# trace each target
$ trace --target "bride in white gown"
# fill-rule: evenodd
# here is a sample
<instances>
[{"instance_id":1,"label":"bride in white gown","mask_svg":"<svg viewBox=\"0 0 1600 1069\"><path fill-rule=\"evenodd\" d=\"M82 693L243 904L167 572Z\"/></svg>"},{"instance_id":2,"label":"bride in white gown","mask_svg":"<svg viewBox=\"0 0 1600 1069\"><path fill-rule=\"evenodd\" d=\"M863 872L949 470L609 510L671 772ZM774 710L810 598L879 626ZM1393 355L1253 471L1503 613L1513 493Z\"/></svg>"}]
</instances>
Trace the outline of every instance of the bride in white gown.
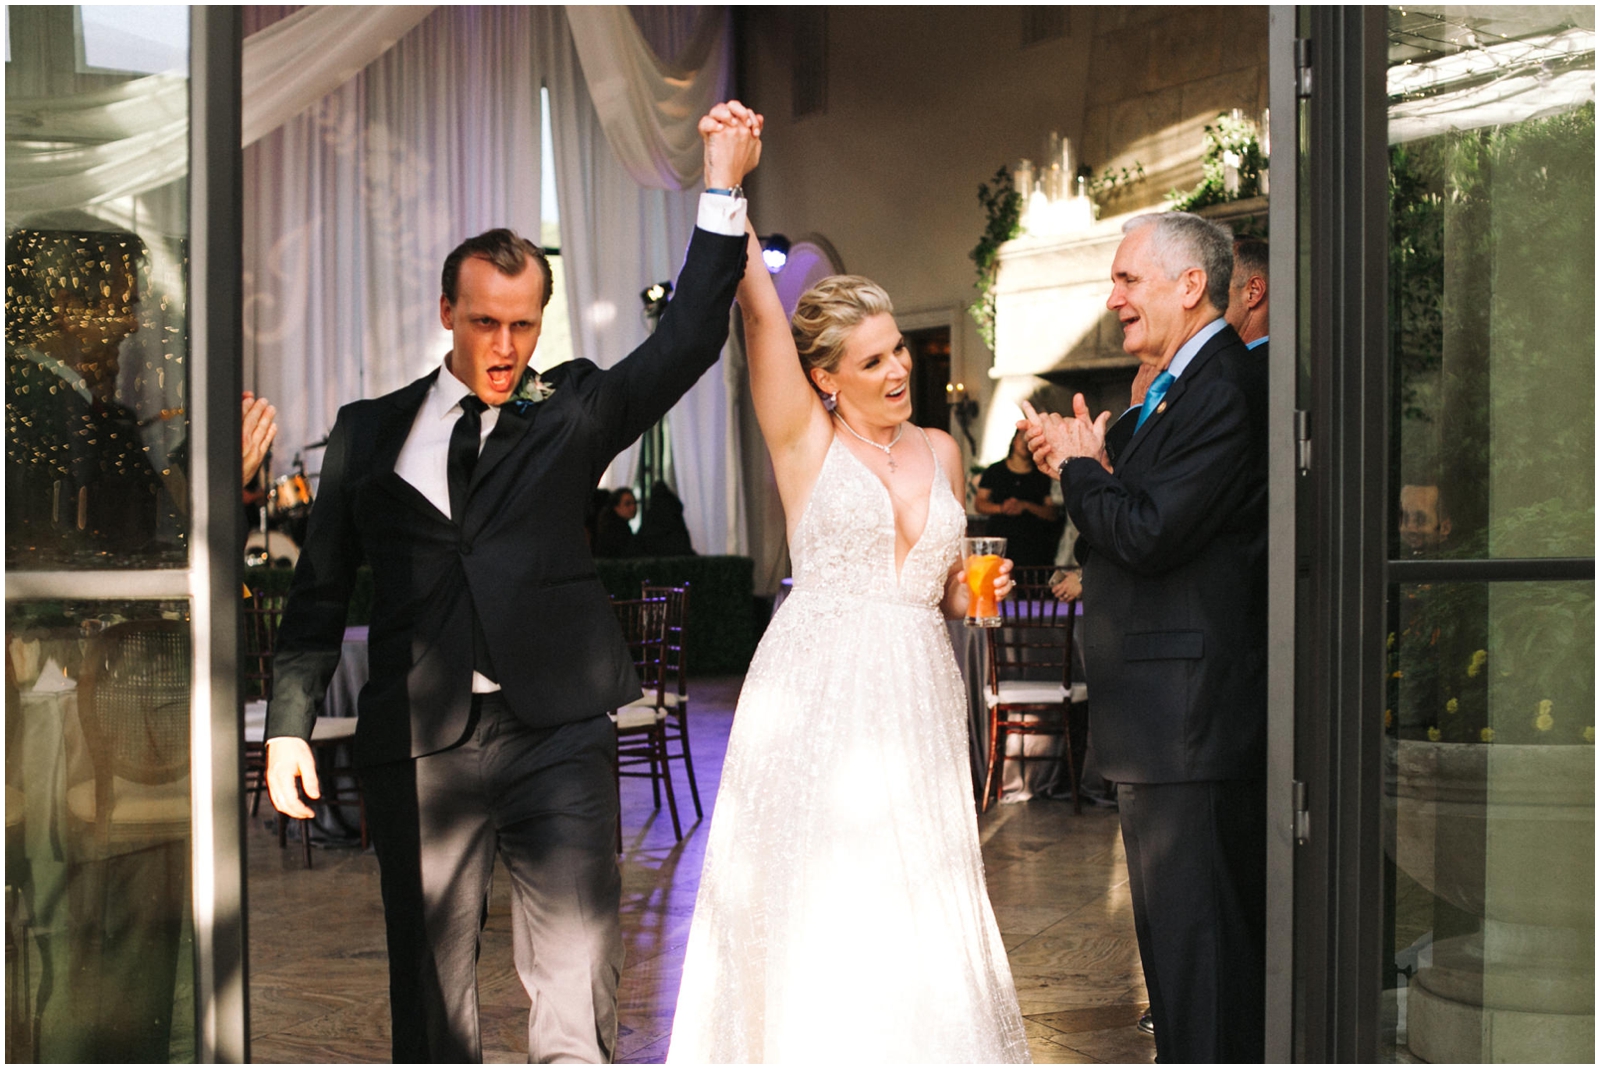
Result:
<instances>
[{"instance_id":1,"label":"bride in white gown","mask_svg":"<svg viewBox=\"0 0 1600 1069\"><path fill-rule=\"evenodd\" d=\"M968 762L966 698L943 620L964 614L967 596L957 561L965 524L959 448L947 434L910 425L909 356L884 291L864 278L827 278L802 297L791 332L753 236L740 293L755 404L787 516L795 583L755 653L738 705L716 801L673 1028L668 1062L1027 1062L1029 1054L1010 970L985 887ZM1008 567L995 585L1002 596L1012 587Z\"/></svg>"}]
</instances>

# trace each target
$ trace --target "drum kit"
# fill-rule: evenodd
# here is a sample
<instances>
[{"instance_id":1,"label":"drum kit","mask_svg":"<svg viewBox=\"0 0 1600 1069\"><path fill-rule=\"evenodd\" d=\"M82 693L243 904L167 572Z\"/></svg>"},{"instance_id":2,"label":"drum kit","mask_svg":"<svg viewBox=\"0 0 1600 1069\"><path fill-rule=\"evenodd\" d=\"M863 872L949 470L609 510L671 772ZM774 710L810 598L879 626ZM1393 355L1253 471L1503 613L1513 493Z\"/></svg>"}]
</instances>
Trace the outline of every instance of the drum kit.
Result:
<instances>
[{"instance_id":1,"label":"drum kit","mask_svg":"<svg viewBox=\"0 0 1600 1069\"><path fill-rule=\"evenodd\" d=\"M258 478L265 489L264 504L260 509L259 527L251 531L246 542L245 562L247 566L259 566L271 563L294 565L298 559L300 546L304 540L314 498L312 479L321 473L306 471L301 452L296 452L289 473L272 478L270 472L272 456L269 450ZM325 448L327 437L303 446L303 451ZM260 501L261 491L253 495Z\"/></svg>"}]
</instances>

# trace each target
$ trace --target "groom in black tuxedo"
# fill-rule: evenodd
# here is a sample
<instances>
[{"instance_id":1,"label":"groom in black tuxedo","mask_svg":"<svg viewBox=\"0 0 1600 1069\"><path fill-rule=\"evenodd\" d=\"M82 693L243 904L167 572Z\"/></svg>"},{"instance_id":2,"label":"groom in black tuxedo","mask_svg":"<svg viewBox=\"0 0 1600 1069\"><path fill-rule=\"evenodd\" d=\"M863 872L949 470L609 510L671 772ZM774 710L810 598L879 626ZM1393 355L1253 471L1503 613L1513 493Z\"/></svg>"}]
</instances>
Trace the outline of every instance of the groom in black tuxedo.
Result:
<instances>
[{"instance_id":1,"label":"groom in black tuxedo","mask_svg":"<svg viewBox=\"0 0 1600 1069\"><path fill-rule=\"evenodd\" d=\"M476 981L478 937L497 853L512 876L515 965L530 998L530 1060L609 1062L615 1049L617 984L621 966L613 729L605 713L640 695L633 664L584 540L584 512L609 461L667 412L719 356L744 259L744 200L738 185L760 158L760 118L734 101L712 110L719 123L706 140L706 191L673 299L649 340L609 370L581 360L561 365L519 394L551 291L550 270L539 248L504 229L464 241L445 261L439 312L454 344L439 370L389 395L342 407L328 442L320 487L281 628L267 728L267 779L274 806L293 818L312 815L295 788L318 797L314 762L307 741L337 659L356 570L365 561L374 576L369 682L360 695L355 751L380 868L386 920L395 1061L481 1061Z\"/></svg>"},{"instance_id":2,"label":"groom in black tuxedo","mask_svg":"<svg viewBox=\"0 0 1600 1069\"><path fill-rule=\"evenodd\" d=\"M1196 216L1173 212L1130 219L1113 263L1111 307L1124 328L1124 350L1157 371L1112 468L1104 448L1109 412L1091 424L1081 393L1072 419L1026 411L1030 446L1041 469L1060 478L1068 513L1091 548L1082 582L1091 729L1104 777L1119 783L1119 808L1141 955L1160 1062L1262 1061L1264 1054L1266 635L1266 364L1224 320L1234 259L1230 233Z\"/></svg>"}]
</instances>

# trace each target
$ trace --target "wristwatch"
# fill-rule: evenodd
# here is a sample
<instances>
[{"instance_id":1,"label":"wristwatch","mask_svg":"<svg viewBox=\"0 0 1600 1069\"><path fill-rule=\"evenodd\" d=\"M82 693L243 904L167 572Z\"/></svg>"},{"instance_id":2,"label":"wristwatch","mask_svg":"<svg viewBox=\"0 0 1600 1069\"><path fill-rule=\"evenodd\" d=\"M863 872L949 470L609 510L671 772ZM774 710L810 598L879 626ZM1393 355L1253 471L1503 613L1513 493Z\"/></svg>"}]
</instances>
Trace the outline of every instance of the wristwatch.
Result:
<instances>
[{"instance_id":1,"label":"wristwatch","mask_svg":"<svg viewBox=\"0 0 1600 1069\"><path fill-rule=\"evenodd\" d=\"M703 191L709 194L715 194L728 196L737 199L745 199L745 194L741 185L736 185L726 188L708 188Z\"/></svg>"}]
</instances>

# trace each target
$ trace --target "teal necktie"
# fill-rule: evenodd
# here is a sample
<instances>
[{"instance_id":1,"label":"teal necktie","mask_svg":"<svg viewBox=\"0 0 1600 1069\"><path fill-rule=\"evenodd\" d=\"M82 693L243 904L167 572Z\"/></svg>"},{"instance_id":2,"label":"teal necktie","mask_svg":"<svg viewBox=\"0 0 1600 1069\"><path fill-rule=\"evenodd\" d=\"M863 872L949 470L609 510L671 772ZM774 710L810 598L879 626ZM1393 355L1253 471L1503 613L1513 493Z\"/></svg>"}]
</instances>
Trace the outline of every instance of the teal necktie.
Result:
<instances>
[{"instance_id":1,"label":"teal necktie","mask_svg":"<svg viewBox=\"0 0 1600 1069\"><path fill-rule=\"evenodd\" d=\"M1162 371L1153 382L1149 388L1136 424L1136 432L1144 423L1161 402L1175 378L1170 372Z\"/></svg>"}]
</instances>

